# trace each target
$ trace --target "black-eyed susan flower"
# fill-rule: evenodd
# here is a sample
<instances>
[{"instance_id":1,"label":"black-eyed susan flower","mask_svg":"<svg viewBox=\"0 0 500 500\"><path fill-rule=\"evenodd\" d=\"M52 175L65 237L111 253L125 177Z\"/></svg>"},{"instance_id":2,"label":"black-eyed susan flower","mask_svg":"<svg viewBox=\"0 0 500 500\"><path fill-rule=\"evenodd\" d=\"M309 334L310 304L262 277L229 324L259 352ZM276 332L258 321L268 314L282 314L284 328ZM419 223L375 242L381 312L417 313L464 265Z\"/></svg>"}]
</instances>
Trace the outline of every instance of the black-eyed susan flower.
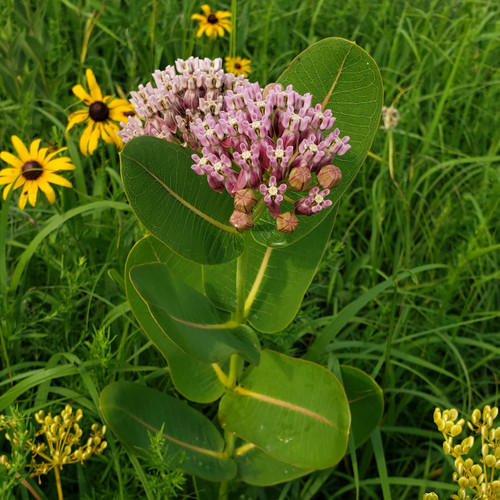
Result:
<instances>
[{"instance_id":1,"label":"black-eyed susan flower","mask_svg":"<svg viewBox=\"0 0 500 500\"><path fill-rule=\"evenodd\" d=\"M113 98L111 95L103 96L100 88L91 69L86 69L86 76L89 93L84 89L82 85L78 84L72 87L73 93L88 106L88 109L79 110L72 113L68 118L67 132L76 124L82 123L88 121L86 128L80 138L79 145L81 152L85 155L93 153L97 147L99 138L110 144L114 144L118 147L122 147L123 143L120 137L115 134L120 130L118 124L122 121L127 121L128 117L134 115L133 107L127 100L123 99Z\"/></svg>"},{"instance_id":2,"label":"black-eyed susan flower","mask_svg":"<svg viewBox=\"0 0 500 500\"><path fill-rule=\"evenodd\" d=\"M41 139L34 140L28 149L18 137L13 135L11 139L18 157L6 151L0 152L0 159L11 166L0 170L0 185L6 185L3 191L3 199L5 199L11 188L16 189L21 187L22 191L19 200L19 207L23 210L28 200L33 207L37 201L38 188L44 193L51 204L55 202L55 192L50 184L72 187L71 182L57 174L58 171L75 169L69 157L54 157L68 148L62 148L50 153L48 148L39 148Z\"/></svg>"},{"instance_id":3,"label":"black-eyed susan flower","mask_svg":"<svg viewBox=\"0 0 500 500\"><path fill-rule=\"evenodd\" d=\"M206 36L215 38L218 36L224 36L226 30L229 34L231 31L231 22L228 18L232 15L227 11L220 11L212 12L210 7L207 3L201 6L204 15L198 14L193 14L190 19L198 20L200 24L196 35L199 39L204 33Z\"/></svg>"},{"instance_id":4,"label":"black-eyed susan flower","mask_svg":"<svg viewBox=\"0 0 500 500\"><path fill-rule=\"evenodd\" d=\"M239 57L225 57L225 69L227 72L232 73L237 76L242 75L247 77L251 71L251 60Z\"/></svg>"}]
</instances>

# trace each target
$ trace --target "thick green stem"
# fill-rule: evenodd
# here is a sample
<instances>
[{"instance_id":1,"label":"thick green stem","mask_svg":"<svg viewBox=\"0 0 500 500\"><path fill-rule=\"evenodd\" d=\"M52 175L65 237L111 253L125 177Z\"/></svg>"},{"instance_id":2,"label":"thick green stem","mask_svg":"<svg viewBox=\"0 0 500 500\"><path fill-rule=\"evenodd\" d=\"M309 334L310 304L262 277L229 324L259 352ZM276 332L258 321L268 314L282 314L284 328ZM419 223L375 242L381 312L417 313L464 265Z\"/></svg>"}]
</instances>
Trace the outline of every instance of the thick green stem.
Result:
<instances>
[{"instance_id":1,"label":"thick green stem","mask_svg":"<svg viewBox=\"0 0 500 500\"><path fill-rule=\"evenodd\" d=\"M245 279L248 257L248 239L251 236L247 233L243 233L244 241L244 248L242 253L237 260L236 283L236 310L234 316L234 321L240 324L243 323L245 314Z\"/></svg>"},{"instance_id":2,"label":"thick green stem","mask_svg":"<svg viewBox=\"0 0 500 500\"><path fill-rule=\"evenodd\" d=\"M234 316L234 321L239 324L243 323L245 316L245 275L247 266L248 254L248 238L251 236L247 233L243 233L244 243L244 248L242 253L238 258L237 262L236 281L236 308ZM240 360L239 353L231 355L229 373L225 384L228 391L235 387L237 383ZM224 433L225 443L225 447L224 454L228 457L233 457L235 446L235 435L226 429ZM229 481L222 481L219 490L219 500L227 500L229 492Z\"/></svg>"},{"instance_id":3,"label":"thick green stem","mask_svg":"<svg viewBox=\"0 0 500 500\"><path fill-rule=\"evenodd\" d=\"M230 367L227 386L229 390L233 389L235 387L237 380L239 364L239 355L236 353L231 356L230 363ZM224 430L225 446L224 454L228 457L233 457L235 446L235 436L231 431ZM230 481L226 480L221 482L219 490L219 500L228 500L229 487Z\"/></svg>"}]
</instances>

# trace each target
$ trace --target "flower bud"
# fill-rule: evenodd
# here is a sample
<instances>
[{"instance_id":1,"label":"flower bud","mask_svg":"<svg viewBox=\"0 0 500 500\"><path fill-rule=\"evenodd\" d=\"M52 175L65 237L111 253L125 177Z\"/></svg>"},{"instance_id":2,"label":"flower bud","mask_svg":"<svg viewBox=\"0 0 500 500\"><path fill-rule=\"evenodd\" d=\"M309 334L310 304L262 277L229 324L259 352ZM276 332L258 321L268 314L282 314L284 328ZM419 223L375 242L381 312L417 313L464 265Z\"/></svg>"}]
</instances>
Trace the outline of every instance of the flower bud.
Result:
<instances>
[{"instance_id":1,"label":"flower bud","mask_svg":"<svg viewBox=\"0 0 500 500\"><path fill-rule=\"evenodd\" d=\"M263 99L265 99L269 92L276 89L278 85L277 83L271 83L265 86L262 96L263 94Z\"/></svg>"},{"instance_id":2,"label":"flower bud","mask_svg":"<svg viewBox=\"0 0 500 500\"><path fill-rule=\"evenodd\" d=\"M277 230L281 232L289 234L293 233L299 222L297 217L293 213L289 211L279 215L276 219Z\"/></svg>"},{"instance_id":3,"label":"flower bud","mask_svg":"<svg viewBox=\"0 0 500 500\"><path fill-rule=\"evenodd\" d=\"M300 166L298 167L294 167L290 172L288 180L288 184L293 188L299 191L307 190L310 185L312 181L312 177L309 168L304 166Z\"/></svg>"},{"instance_id":4,"label":"flower bud","mask_svg":"<svg viewBox=\"0 0 500 500\"><path fill-rule=\"evenodd\" d=\"M312 196L307 196L309 197L304 197L294 202L295 210L295 214L300 215L312 216L312 205L313 201L314 201Z\"/></svg>"},{"instance_id":5,"label":"flower bud","mask_svg":"<svg viewBox=\"0 0 500 500\"><path fill-rule=\"evenodd\" d=\"M255 193L252 189L246 188L247 189L242 189L236 192L234 196L234 206L236 210L247 213L251 212L257 203L258 199Z\"/></svg>"},{"instance_id":6,"label":"flower bud","mask_svg":"<svg viewBox=\"0 0 500 500\"><path fill-rule=\"evenodd\" d=\"M253 217L252 213L248 213L237 210L235 210L231 216L229 221L238 232L243 232L253 227Z\"/></svg>"},{"instance_id":7,"label":"flower bud","mask_svg":"<svg viewBox=\"0 0 500 500\"><path fill-rule=\"evenodd\" d=\"M320 185L324 188L328 188L337 187L340 183L342 179L342 175L341 170L337 167L333 165L327 165L322 167L320 171L317 176L318 181Z\"/></svg>"}]
</instances>

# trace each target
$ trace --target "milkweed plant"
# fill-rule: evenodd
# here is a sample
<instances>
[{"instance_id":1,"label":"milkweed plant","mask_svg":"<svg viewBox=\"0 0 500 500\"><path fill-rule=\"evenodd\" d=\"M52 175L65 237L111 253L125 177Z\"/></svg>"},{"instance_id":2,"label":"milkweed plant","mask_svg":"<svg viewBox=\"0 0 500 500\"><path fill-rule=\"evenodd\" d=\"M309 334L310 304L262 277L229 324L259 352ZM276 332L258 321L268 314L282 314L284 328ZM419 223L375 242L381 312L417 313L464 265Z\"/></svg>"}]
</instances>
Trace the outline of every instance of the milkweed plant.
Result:
<instances>
[{"instance_id":1,"label":"milkweed plant","mask_svg":"<svg viewBox=\"0 0 500 500\"><path fill-rule=\"evenodd\" d=\"M364 161L381 118L382 86L379 70L371 57L355 43L335 37L318 42L296 57L275 83L265 86L223 70L222 59L189 58L152 73L153 80L130 93L135 115L127 118L118 134L126 145L120 154L123 185L132 209L148 233L130 250L125 271L126 292L130 306L145 334L167 361L172 382L185 401L135 382L119 381L106 386L100 396L100 407L108 427L136 454L147 457L150 432L159 432L168 444L168 453L184 456L181 467L188 474L219 483L219 498L227 498L233 479L265 487L336 465L347 451L363 443L378 424L383 411L380 387L367 374L351 366L340 366L334 373L316 362L261 348L262 337L284 332L296 315L330 238L339 201ZM217 406L214 420L184 401Z\"/></svg>"}]
</instances>

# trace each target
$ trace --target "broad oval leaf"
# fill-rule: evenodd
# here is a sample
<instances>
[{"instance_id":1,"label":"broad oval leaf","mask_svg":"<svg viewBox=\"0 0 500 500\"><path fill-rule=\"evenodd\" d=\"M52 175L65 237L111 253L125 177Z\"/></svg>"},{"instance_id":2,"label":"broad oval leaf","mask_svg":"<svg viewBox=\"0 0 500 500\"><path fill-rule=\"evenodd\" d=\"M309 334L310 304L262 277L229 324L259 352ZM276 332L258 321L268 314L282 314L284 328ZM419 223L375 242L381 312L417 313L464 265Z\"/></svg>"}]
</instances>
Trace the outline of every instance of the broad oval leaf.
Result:
<instances>
[{"instance_id":1,"label":"broad oval leaf","mask_svg":"<svg viewBox=\"0 0 500 500\"><path fill-rule=\"evenodd\" d=\"M194 173L190 167L193 163L191 157L192 151L159 138L144 136L135 138L126 144L121 154L121 169L124 188L130 203L137 217L148 230L176 252L186 258L202 263L216 264L237 258L243 248L242 238L228 222L233 209L233 199L229 196L224 196L210 189L205 178Z\"/></svg>"},{"instance_id":2,"label":"broad oval leaf","mask_svg":"<svg viewBox=\"0 0 500 500\"><path fill-rule=\"evenodd\" d=\"M184 352L172 342L158 325L144 302L134 288L129 277L129 270L135 265L156 262L161 262L168 265L173 270L183 276L184 280L193 287L201 286L201 265L181 258L157 239L151 236L146 236L137 243L130 252L125 267L125 290L133 313L137 319L145 334L153 344L167 360L171 377L176 389L185 397L193 401L201 403L208 403L219 399L223 392L224 388L212 366L212 364L195 359Z\"/></svg>"},{"instance_id":3,"label":"broad oval leaf","mask_svg":"<svg viewBox=\"0 0 500 500\"><path fill-rule=\"evenodd\" d=\"M379 424L383 415L383 411L384 407L382 390L375 380L363 371L351 366L342 365L341 370L342 382L349 401L351 416L351 432L355 447L357 447L367 440L373 431Z\"/></svg>"},{"instance_id":4,"label":"broad oval leaf","mask_svg":"<svg viewBox=\"0 0 500 500\"><path fill-rule=\"evenodd\" d=\"M260 352L259 340L251 328L245 325L234 324L221 314L206 297L171 273L167 265L160 263L151 263L132 267L129 274L134 287L146 304L152 316L168 338L180 349L189 355L202 361L213 363L225 360L232 354L240 352L253 363L258 364Z\"/></svg>"},{"instance_id":5,"label":"broad oval leaf","mask_svg":"<svg viewBox=\"0 0 500 500\"><path fill-rule=\"evenodd\" d=\"M329 198L335 205L352 182L365 159L379 125L383 98L383 86L380 72L374 60L360 47L353 42L340 38L326 38L310 46L293 60L277 81L285 87L292 84L295 91L301 94L310 93L313 97L313 105L320 103L323 109L331 109L336 119L335 127L339 127L341 136L349 135L351 148L346 154L335 158L333 163L341 169L343 178L340 186L331 190ZM323 220L331 208L309 218L301 217L296 231L289 236L275 231L275 223L271 216L266 214L252 231L252 235L259 243L271 246L284 246L298 240L306 235Z\"/></svg>"},{"instance_id":6,"label":"broad oval leaf","mask_svg":"<svg viewBox=\"0 0 500 500\"><path fill-rule=\"evenodd\" d=\"M188 406L185 402L140 384L122 381L110 384L103 389L100 396L100 409L108 426L118 437L123 442L137 454L147 458L150 445L150 434L155 434L161 431L167 445L167 456L176 462L180 460L179 467L187 473L196 475L214 481L230 480L236 475L236 463L224 454L224 440L212 422L201 413Z\"/></svg>"},{"instance_id":7,"label":"broad oval leaf","mask_svg":"<svg viewBox=\"0 0 500 500\"><path fill-rule=\"evenodd\" d=\"M254 445L244 446L236 450L234 458L238 468L238 478L249 484L260 486L270 486L278 483L292 480L312 472L313 469L307 469L296 467L290 464L277 460Z\"/></svg>"},{"instance_id":8,"label":"broad oval leaf","mask_svg":"<svg viewBox=\"0 0 500 500\"><path fill-rule=\"evenodd\" d=\"M222 397L219 409L219 420L223 428L254 444L276 459L301 468L322 469L335 465L344 455L347 447L350 422L349 406L343 387L335 376L325 368L313 363L293 358L271 351L262 351L260 365L250 367L242 378L241 383Z\"/></svg>"}]
</instances>

